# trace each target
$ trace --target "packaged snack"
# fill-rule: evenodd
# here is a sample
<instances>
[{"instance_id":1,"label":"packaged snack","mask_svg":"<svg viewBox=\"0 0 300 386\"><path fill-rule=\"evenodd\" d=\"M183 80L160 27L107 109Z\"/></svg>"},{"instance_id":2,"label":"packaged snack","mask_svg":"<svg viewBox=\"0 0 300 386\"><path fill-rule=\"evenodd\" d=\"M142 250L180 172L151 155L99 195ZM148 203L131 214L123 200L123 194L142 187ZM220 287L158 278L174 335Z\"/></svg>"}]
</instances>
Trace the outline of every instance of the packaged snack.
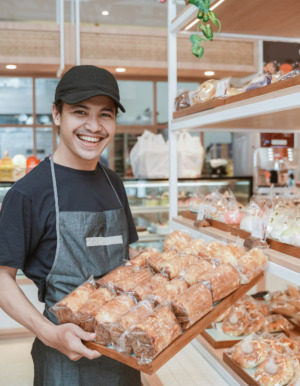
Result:
<instances>
[{"instance_id":1,"label":"packaged snack","mask_svg":"<svg viewBox=\"0 0 300 386\"><path fill-rule=\"evenodd\" d=\"M128 276L133 275L135 271L133 267L131 266L119 266L112 271L107 274L96 281L97 286L98 285L105 286L113 286L121 280L128 277Z\"/></svg>"},{"instance_id":2,"label":"packaged snack","mask_svg":"<svg viewBox=\"0 0 300 386\"><path fill-rule=\"evenodd\" d=\"M175 111L177 111L181 110L190 106L190 91L188 90L178 90L178 92L174 102Z\"/></svg>"},{"instance_id":3,"label":"packaged snack","mask_svg":"<svg viewBox=\"0 0 300 386\"><path fill-rule=\"evenodd\" d=\"M149 363L153 359L164 349L180 335L182 331L180 326L175 316L169 307L162 305L156 307L152 314L149 315L133 327L128 335L129 340L132 346L135 355L138 359L140 364Z\"/></svg>"},{"instance_id":4,"label":"packaged snack","mask_svg":"<svg viewBox=\"0 0 300 386\"><path fill-rule=\"evenodd\" d=\"M142 282L142 283L135 287L132 291L133 296L139 301L143 300L144 299L148 296L154 293L155 290L164 286L168 281L168 280L165 275L159 274L155 274L147 280Z\"/></svg>"},{"instance_id":5,"label":"packaged snack","mask_svg":"<svg viewBox=\"0 0 300 386\"><path fill-rule=\"evenodd\" d=\"M206 81L199 86L193 93L194 94L190 94L190 101L191 105L193 105L198 103L202 103L210 100L215 96L217 85L217 81L213 79Z\"/></svg>"},{"instance_id":6,"label":"packaged snack","mask_svg":"<svg viewBox=\"0 0 300 386\"><path fill-rule=\"evenodd\" d=\"M126 263L127 266L139 267L140 268L145 267L147 264L148 259L153 256L159 255L160 253L160 251L156 248L155 248L150 247L145 249L141 252L135 257L127 262Z\"/></svg>"},{"instance_id":7,"label":"packaged snack","mask_svg":"<svg viewBox=\"0 0 300 386\"><path fill-rule=\"evenodd\" d=\"M111 342L110 331L111 325L117 321L120 317L131 309L136 303L133 297L128 295L122 294L103 304L99 312L95 316L95 322L96 342L102 345L107 345Z\"/></svg>"},{"instance_id":8,"label":"packaged snack","mask_svg":"<svg viewBox=\"0 0 300 386\"><path fill-rule=\"evenodd\" d=\"M233 336L238 336L243 335L246 331L248 327L250 322L248 313L244 307L239 307L233 306L231 309L230 313L224 318L222 325L222 330L227 334Z\"/></svg>"},{"instance_id":9,"label":"packaged snack","mask_svg":"<svg viewBox=\"0 0 300 386\"><path fill-rule=\"evenodd\" d=\"M136 272L131 275L120 280L116 283L115 283L114 287L117 293L124 293L132 291L133 289L142 283L150 279L152 275L151 271L147 268L142 268L142 269Z\"/></svg>"},{"instance_id":10,"label":"packaged snack","mask_svg":"<svg viewBox=\"0 0 300 386\"><path fill-rule=\"evenodd\" d=\"M202 275L207 272L211 271L214 267L212 263L204 259L202 259L188 267L184 268L180 273L179 276L187 282L189 286L191 286L197 283Z\"/></svg>"},{"instance_id":11,"label":"packaged snack","mask_svg":"<svg viewBox=\"0 0 300 386\"><path fill-rule=\"evenodd\" d=\"M266 255L262 251L262 250L257 248L253 248L247 253L241 257L238 261L238 270L240 274L241 280L241 284L249 283L252 280L261 272L265 270L268 262Z\"/></svg>"},{"instance_id":12,"label":"packaged snack","mask_svg":"<svg viewBox=\"0 0 300 386\"><path fill-rule=\"evenodd\" d=\"M176 251L183 249L188 246L191 241L191 237L187 232L181 231L174 231L165 239L164 244L164 251L171 250L178 250Z\"/></svg>"},{"instance_id":13,"label":"packaged snack","mask_svg":"<svg viewBox=\"0 0 300 386\"><path fill-rule=\"evenodd\" d=\"M69 323L73 323L76 315L78 311L88 299L91 294L96 290L96 286L93 275L88 280L74 290L64 298L55 304L50 308L50 312L52 312L57 318L60 324Z\"/></svg>"},{"instance_id":14,"label":"packaged snack","mask_svg":"<svg viewBox=\"0 0 300 386\"><path fill-rule=\"evenodd\" d=\"M178 321L184 329L188 328L205 315L213 308L212 297L211 293L207 287L203 283L199 283L192 286L181 294L176 297L172 302L172 307L175 313L176 317Z\"/></svg>"},{"instance_id":15,"label":"packaged snack","mask_svg":"<svg viewBox=\"0 0 300 386\"><path fill-rule=\"evenodd\" d=\"M292 378L294 374L294 365L293 358L289 356L277 354L273 354L272 356L269 356L260 364L255 372L255 379L262 385L284 385L288 383Z\"/></svg>"},{"instance_id":16,"label":"packaged snack","mask_svg":"<svg viewBox=\"0 0 300 386\"><path fill-rule=\"evenodd\" d=\"M247 369L253 368L259 365L266 359L268 355L268 351L265 345L261 341L253 339L249 337L241 341L234 345L230 353L231 353L232 359L241 367Z\"/></svg>"}]
</instances>

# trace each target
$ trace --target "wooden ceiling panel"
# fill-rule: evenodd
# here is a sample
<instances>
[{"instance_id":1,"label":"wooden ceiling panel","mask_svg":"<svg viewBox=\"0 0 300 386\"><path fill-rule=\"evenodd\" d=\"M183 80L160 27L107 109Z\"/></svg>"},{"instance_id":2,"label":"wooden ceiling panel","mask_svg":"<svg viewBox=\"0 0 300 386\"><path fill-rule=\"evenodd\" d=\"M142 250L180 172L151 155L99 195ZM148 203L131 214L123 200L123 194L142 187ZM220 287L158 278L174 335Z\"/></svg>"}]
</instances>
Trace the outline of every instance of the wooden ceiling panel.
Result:
<instances>
[{"instance_id":1,"label":"wooden ceiling panel","mask_svg":"<svg viewBox=\"0 0 300 386\"><path fill-rule=\"evenodd\" d=\"M221 33L228 33L254 35L300 38L299 18L300 12L300 0L286 0L282 1L278 0L250 0L246 1L234 0L226 0L216 8L215 11L222 25ZM191 30L197 30L195 25Z\"/></svg>"}]
</instances>

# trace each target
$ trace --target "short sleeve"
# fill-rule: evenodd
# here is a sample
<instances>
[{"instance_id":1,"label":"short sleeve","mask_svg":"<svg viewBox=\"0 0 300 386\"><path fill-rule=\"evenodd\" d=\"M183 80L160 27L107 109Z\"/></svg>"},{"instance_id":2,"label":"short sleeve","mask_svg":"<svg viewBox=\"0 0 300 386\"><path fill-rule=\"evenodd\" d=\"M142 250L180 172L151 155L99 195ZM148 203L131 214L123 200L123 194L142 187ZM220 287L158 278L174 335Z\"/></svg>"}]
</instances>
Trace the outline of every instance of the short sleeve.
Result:
<instances>
[{"instance_id":1,"label":"short sleeve","mask_svg":"<svg viewBox=\"0 0 300 386\"><path fill-rule=\"evenodd\" d=\"M12 188L7 193L3 201L0 213L0 265L19 269L23 269L29 249L31 224L31 201L19 192Z\"/></svg>"}]
</instances>

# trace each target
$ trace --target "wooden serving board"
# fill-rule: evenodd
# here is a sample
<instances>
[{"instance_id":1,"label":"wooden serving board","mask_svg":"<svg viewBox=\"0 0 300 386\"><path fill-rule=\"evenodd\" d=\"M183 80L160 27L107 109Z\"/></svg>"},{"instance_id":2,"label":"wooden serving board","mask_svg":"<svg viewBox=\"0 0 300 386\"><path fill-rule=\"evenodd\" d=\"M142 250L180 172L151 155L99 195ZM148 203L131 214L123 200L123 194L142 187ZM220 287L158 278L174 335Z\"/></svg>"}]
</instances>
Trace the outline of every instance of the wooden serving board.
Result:
<instances>
[{"instance_id":1,"label":"wooden serving board","mask_svg":"<svg viewBox=\"0 0 300 386\"><path fill-rule=\"evenodd\" d=\"M241 338L224 340L218 340L213 337L209 332L210 329L205 329L201 334L208 342L212 347L217 349L224 348L229 348L233 346L237 343L241 341Z\"/></svg>"},{"instance_id":2,"label":"wooden serving board","mask_svg":"<svg viewBox=\"0 0 300 386\"><path fill-rule=\"evenodd\" d=\"M133 356L126 356L109 347L103 346L94 342L84 342L87 347L96 350L102 354L114 359L138 370L147 374L151 375L157 371L161 367L206 328L219 316L245 294L264 277L264 273L262 272L249 283L240 286L238 289L215 305L213 309L206 315L183 333L177 338L165 349L159 354L148 364L139 364L137 358Z\"/></svg>"},{"instance_id":3,"label":"wooden serving board","mask_svg":"<svg viewBox=\"0 0 300 386\"><path fill-rule=\"evenodd\" d=\"M266 86L249 91L239 94L220 99L216 99L191 106L179 111L173 112L173 119L182 117L199 112L207 110L224 105L228 105L232 103L241 101L273 92L284 89L289 87L296 86L300 84L300 75L297 75L291 78L281 81L276 82Z\"/></svg>"},{"instance_id":4,"label":"wooden serving board","mask_svg":"<svg viewBox=\"0 0 300 386\"><path fill-rule=\"evenodd\" d=\"M232 370L250 386L258 386L260 385L250 374L250 370L249 372L245 370L235 363L229 355L225 352L223 354L223 360Z\"/></svg>"}]
</instances>

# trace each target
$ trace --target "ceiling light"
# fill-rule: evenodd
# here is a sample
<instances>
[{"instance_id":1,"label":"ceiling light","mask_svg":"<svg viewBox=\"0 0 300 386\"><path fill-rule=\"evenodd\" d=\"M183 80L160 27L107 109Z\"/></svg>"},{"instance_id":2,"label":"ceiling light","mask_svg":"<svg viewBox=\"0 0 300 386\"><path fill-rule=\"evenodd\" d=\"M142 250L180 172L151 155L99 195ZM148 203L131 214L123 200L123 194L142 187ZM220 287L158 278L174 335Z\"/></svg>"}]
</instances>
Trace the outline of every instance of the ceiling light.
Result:
<instances>
[{"instance_id":1,"label":"ceiling light","mask_svg":"<svg viewBox=\"0 0 300 386\"><path fill-rule=\"evenodd\" d=\"M117 72L121 72L119 73L123 72L126 72L126 69L124 68L116 68L115 71Z\"/></svg>"},{"instance_id":2,"label":"ceiling light","mask_svg":"<svg viewBox=\"0 0 300 386\"><path fill-rule=\"evenodd\" d=\"M215 72L213 71L205 71L204 74L206 76L211 76L215 75Z\"/></svg>"},{"instance_id":3,"label":"ceiling light","mask_svg":"<svg viewBox=\"0 0 300 386\"><path fill-rule=\"evenodd\" d=\"M108 16L109 14L110 13L106 10L102 11L102 13L103 16Z\"/></svg>"},{"instance_id":4,"label":"ceiling light","mask_svg":"<svg viewBox=\"0 0 300 386\"><path fill-rule=\"evenodd\" d=\"M17 68L17 66L13 64L10 64L5 66L7 68L5 69L13 70Z\"/></svg>"},{"instance_id":5,"label":"ceiling light","mask_svg":"<svg viewBox=\"0 0 300 386\"><path fill-rule=\"evenodd\" d=\"M224 2L224 0L219 0L217 3L210 7L210 9L211 11L218 7L220 4Z\"/></svg>"}]
</instances>

